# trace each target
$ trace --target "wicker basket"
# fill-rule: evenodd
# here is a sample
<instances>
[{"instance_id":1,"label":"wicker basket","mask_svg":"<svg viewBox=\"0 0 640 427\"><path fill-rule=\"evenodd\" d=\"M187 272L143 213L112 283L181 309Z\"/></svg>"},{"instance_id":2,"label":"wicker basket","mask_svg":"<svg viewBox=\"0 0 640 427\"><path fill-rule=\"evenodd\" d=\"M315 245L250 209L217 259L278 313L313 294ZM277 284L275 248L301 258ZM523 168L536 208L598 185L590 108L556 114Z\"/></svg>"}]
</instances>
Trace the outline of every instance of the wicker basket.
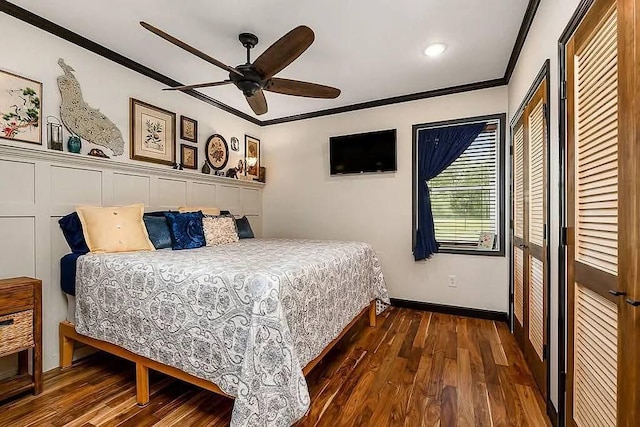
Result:
<instances>
[{"instance_id":1,"label":"wicker basket","mask_svg":"<svg viewBox=\"0 0 640 427\"><path fill-rule=\"evenodd\" d=\"M33 310L27 310L16 313L13 313L8 315L0 316L0 357L21 350L34 347L33 326Z\"/></svg>"}]
</instances>

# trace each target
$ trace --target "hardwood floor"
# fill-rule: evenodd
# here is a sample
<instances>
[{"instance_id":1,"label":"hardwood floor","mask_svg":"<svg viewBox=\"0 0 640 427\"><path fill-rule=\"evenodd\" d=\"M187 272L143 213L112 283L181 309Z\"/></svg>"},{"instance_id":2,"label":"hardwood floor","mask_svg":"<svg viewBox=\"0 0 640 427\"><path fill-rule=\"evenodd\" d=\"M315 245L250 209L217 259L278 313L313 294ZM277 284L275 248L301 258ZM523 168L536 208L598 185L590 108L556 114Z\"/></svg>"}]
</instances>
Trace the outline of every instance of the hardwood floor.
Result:
<instances>
[{"instance_id":1,"label":"hardwood floor","mask_svg":"<svg viewBox=\"0 0 640 427\"><path fill-rule=\"evenodd\" d=\"M309 413L297 426L549 426L542 399L515 341L503 323L391 307L380 317L377 328L368 328L365 319L352 330L307 377L312 401ZM136 407L134 385L134 365L101 353L90 357L68 369L51 371L45 374L44 391L40 396L28 396L0 405L0 426L173 426L224 426L229 424L232 406L231 400L158 374L151 377L151 403L143 408Z\"/></svg>"}]
</instances>

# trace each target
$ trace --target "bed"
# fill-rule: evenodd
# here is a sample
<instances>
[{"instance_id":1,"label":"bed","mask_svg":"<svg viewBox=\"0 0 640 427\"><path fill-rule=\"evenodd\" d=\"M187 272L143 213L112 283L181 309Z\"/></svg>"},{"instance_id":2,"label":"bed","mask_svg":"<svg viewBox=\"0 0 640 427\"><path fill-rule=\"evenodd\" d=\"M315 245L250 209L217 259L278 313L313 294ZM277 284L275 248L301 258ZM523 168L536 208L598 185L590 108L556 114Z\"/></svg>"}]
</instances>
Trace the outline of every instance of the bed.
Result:
<instances>
[{"instance_id":1,"label":"bed","mask_svg":"<svg viewBox=\"0 0 640 427\"><path fill-rule=\"evenodd\" d=\"M179 251L164 250L113 254L88 254L77 258L75 285L75 322L62 322L60 326L61 367L71 365L74 341L82 342L136 362L138 404L149 402L148 369L158 370L235 399L231 425L235 426L258 425L290 425L305 415L309 407L309 394L304 376L358 319L368 314L371 324L375 325L376 301L389 302L378 258L369 244L353 242L270 239L246 239L237 243Z\"/></svg>"}]
</instances>

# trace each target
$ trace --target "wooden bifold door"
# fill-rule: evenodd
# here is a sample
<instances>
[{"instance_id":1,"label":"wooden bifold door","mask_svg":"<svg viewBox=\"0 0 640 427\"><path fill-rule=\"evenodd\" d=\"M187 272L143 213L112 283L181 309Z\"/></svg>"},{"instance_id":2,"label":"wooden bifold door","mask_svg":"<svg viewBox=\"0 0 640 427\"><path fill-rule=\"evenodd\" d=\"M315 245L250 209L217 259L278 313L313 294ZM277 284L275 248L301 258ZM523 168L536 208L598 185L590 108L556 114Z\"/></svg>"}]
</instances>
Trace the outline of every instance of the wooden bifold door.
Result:
<instances>
[{"instance_id":1,"label":"wooden bifold door","mask_svg":"<svg viewBox=\"0 0 640 427\"><path fill-rule=\"evenodd\" d=\"M547 330L547 258L546 228L547 196L546 170L547 158L547 135L546 104L547 84L545 79L539 85L523 110L513 129L513 251L513 297L514 333L541 392L546 398L548 361L546 356Z\"/></svg>"},{"instance_id":2,"label":"wooden bifold door","mask_svg":"<svg viewBox=\"0 0 640 427\"><path fill-rule=\"evenodd\" d=\"M640 309L637 305L640 295L638 281L639 259L640 196L638 192L640 119L638 65L638 2L633 0L595 0L566 46L567 123L566 196L567 218L567 303L568 325L567 426L640 426L640 344Z\"/></svg>"}]
</instances>

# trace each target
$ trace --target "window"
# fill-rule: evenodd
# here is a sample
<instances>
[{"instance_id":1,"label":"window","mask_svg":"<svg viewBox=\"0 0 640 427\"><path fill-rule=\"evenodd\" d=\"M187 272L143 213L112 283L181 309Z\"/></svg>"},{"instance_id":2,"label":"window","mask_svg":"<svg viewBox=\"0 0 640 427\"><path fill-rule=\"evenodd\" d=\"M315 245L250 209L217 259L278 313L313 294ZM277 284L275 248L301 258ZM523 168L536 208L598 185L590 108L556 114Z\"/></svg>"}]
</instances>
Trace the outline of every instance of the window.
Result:
<instances>
[{"instance_id":1,"label":"window","mask_svg":"<svg viewBox=\"0 0 640 427\"><path fill-rule=\"evenodd\" d=\"M444 171L428 182L434 222L436 239L440 245L439 253L459 253L493 255L504 255L504 244L503 237L504 231L503 216L504 194L504 115L491 116L414 126L415 142L421 130L454 125L481 122L487 123L485 128L466 150ZM495 236L492 249L484 249L479 247L480 236ZM414 218L416 214L414 203ZM416 228L414 219L414 234ZM416 167L414 163L414 176Z\"/></svg>"}]
</instances>

